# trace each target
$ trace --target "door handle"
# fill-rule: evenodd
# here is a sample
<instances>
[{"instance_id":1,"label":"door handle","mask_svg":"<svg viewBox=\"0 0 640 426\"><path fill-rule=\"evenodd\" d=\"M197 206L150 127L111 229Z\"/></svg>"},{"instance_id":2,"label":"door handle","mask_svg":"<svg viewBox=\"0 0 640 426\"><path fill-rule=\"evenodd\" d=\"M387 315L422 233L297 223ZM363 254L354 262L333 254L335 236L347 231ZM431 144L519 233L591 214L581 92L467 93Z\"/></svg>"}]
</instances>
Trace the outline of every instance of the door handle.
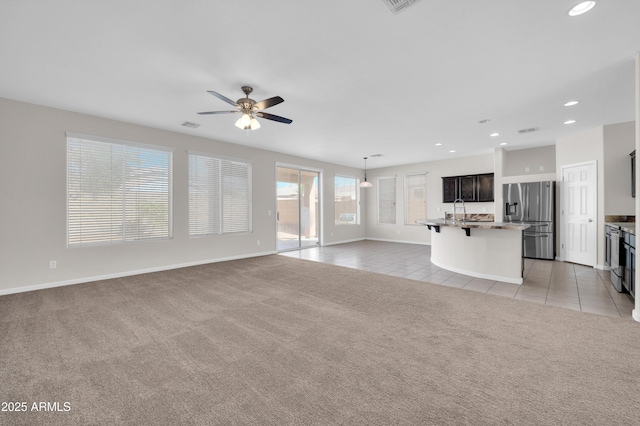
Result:
<instances>
[{"instance_id":1,"label":"door handle","mask_svg":"<svg viewBox=\"0 0 640 426\"><path fill-rule=\"evenodd\" d=\"M276 214L276 220L279 221L279 211L277 211Z\"/></svg>"},{"instance_id":2,"label":"door handle","mask_svg":"<svg viewBox=\"0 0 640 426\"><path fill-rule=\"evenodd\" d=\"M588 222L593 222L593 220L592 219L588 219Z\"/></svg>"}]
</instances>

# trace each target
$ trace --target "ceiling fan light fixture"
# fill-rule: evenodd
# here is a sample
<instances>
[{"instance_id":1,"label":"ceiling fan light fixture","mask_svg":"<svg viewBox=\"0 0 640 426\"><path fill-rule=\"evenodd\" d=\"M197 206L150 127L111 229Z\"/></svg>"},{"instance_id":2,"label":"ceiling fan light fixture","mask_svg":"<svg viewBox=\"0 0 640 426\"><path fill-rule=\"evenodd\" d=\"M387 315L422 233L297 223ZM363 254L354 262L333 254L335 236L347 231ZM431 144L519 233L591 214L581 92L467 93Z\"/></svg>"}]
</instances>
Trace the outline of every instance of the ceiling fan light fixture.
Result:
<instances>
[{"instance_id":1,"label":"ceiling fan light fixture","mask_svg":"<svg viewBox=\"0 0 640 426\"><path fill-rule=\"evenodd\" d=\"M235 126L241 129L246 130L251 130L259 127L259 123L258 126L254 128L253 121L257 122L250 114L244 113L243 114L237 121L236 120Z\"/></svg>"},{"instance_id":2,"label":"ceiling fan light fixture","mask_svg":"<svg viewBox=\"0 0 640 426\"><path fill-rule=\"evenodd\" d=\"M260 123L254 118L253 114L261 118L286 124L291 124L293 120L283 117L261 111L279 104L285 101L279 96L273 97L257 102L249 98L249 94L254 90L249 86L241 86L246 97L234 101L219 93L209 90L207 92L212 95L236 108L235 110L223 111L212 111L198 112L199 115L211 115L233 113L240 113L243 115L235 122L235 126L243 130L255 130L261 127Z\"/></svg>"}]
</instances>

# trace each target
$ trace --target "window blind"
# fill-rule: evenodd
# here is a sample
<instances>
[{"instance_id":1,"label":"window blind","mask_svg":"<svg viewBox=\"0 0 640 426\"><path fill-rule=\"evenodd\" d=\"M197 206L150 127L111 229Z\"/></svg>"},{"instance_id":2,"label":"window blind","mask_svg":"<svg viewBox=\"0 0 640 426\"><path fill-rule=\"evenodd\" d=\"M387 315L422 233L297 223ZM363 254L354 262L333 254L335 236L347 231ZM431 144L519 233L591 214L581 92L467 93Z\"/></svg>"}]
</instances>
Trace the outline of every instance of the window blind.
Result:
<instances>
[{"instance_id":1,"label":"window blind","mask_svg":"<svg viewBox=\"0 0 640 426\"><path fill-rule=\"evenodd\" d=\"M417 225L415 220L426 219L426 174L422 173L419 174L405 175L404 180L405 202L405 225Z\"/></svg>"},{"instance_id":2,"label":"window blind","mask_svg":"<svg viewBox=\"0 0 640 426\"><path fill-rule=\"evenodd\" d=\"M383 224L396 224L396 177L380 177L378 180L378 223Z\"/></svg>"},{"instance_id":3,"label":"window blind","mask_svg":"<svg viewBox=\"0 0 640 426\"><path fill-rule=\"evenodd\" d=\"M171 220L172 176L172 153L164 148L156 149L152 147L118 142L108 142L81 137L67 136L67 246L107 243L117 243L140 240L170 238L172 234Z\"/></svg>"},{"instance_id":4,"label":"window blind","mask_svg":"<svg viewBox=\"0 0 640 426\"><path fill-rule=\"evenodd\" d=\"M252 232L252 163L242 160L236 160L214 157L208 155L189 153L189 236L201 236L245 232Z\"/></svg>"}]
</instances>

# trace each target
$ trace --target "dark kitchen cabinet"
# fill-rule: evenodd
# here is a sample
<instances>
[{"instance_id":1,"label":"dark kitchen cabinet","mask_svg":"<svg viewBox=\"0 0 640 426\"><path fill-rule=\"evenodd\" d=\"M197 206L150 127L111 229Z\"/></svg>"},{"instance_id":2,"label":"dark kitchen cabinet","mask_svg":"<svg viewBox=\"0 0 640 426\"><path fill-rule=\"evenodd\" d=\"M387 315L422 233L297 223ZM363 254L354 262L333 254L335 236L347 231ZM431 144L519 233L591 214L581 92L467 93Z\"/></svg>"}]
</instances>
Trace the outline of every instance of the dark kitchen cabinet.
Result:
<instances>
[{"instance_id":1,"label":"dark kitchen cabinet","mask_svg":"<svg viewBox=\"0 0 640 426\"><path fill-rule=\"evenodd\" d=\"M459 191L458 196L466 202L470 202L477 201L477 176L463 176L459 177Z\"/></svg>"},{"instance_id":2,"label":"dark kitchen cabinet","mask_svg":"<svg viewBox=\"0 0 640 426\"><path fill-rule=\"evenodd\" d=\"M457 197L458 179L457 177L443 177L443 202L448 203L454 202Z\"/></svg>"},{"instance_id":3,"label":"dark kitchen cabinet","mask_svg":"<svg viewBox=\"0 0 640 426\"><path fill-rule=\"evenodd\" d=\"M478 202L494 202L494 173L489 173L485 174L478 175Z\"/></svg>"},{"instance_id":4,"label":"dark kitchen cabinet","mask_svg":"<svg viewBox=\"0 0 640 426\"><path fill-rule=\"evenodd\" d=\"M443 203L451 203L460 198L466 202L494 201L493 173L485 174L458 176L442 177L443 193Z\"/></svg>"}]
</instances>

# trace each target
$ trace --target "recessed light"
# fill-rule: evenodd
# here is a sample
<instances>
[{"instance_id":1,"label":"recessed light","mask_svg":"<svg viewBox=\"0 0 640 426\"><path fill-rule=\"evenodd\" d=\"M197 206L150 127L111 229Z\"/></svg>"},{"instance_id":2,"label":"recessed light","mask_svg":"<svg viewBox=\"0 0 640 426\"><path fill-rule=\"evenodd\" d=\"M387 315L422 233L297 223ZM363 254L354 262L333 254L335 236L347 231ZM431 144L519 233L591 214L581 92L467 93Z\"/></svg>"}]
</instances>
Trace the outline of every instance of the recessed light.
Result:
<instances>
[{"instance_id":1,"label":"recessed light","mask_svg":"<svg viewBox=\"0 0 640 426\"><path fill-rule=\"evenodd\" d=\"M457 151L453 150L448 151L451 153L455 153Z\"/></svg>"},{"instance_id":2,"label":"recessed light","mask_svg":"<svg viewBox=\"0 0 640 426\"><path fill-rule=\"evenodd\" d=\"M492 137L496 137L500 135L498 132L495 132L489 135Z\"/></svg>"},{"instance_id":3,"label":"recessed light","mask_svg":"<svg viewBox=\"0 0 640 426\"><path fill-rule=\"evenodd\" d=\"M580 102L576 100L574 100L572 101L567 102L563 105L567 107L576 105Z\"/></svg>"},{"instance_id":4,"label":"recessed light","mask_svg":"<svg viewBox=\"0 0 640 426\"><path fill-rule=\"evenodd\" d=\"M595 5L595 1L582 1L576 5L568 12L569 16L573 16L572 17L581 15L591 10Z\"/></svg>"},{"instance_id":5,"label":"recessed light","mask_svg":"<svg viewBox=\"0 0 640 426\"><path fill-rule=\"evenodd\" d=\"M503 146L509 144L507 142L503 142L499 144L499 145Z\"/></svg>"},{"instance_id":6,"label":"recessed light","mask_svg":"<svg viewBox=\"0 0 640 426\"><path fill-rule=\"evenodd\" d=\"M442 143L435 143L435 146L442 146Z\"/></svg>"},{"instance_id":7,"label":"recessed light","mask_svg":"<svg viewBox=\"0 0 640 426\"><path fill-rule=\"evenodd\" d=\"M565 124L572 124L576 123L576 120L568 120L563 123Z\"/></svg>"}]
</instances>

